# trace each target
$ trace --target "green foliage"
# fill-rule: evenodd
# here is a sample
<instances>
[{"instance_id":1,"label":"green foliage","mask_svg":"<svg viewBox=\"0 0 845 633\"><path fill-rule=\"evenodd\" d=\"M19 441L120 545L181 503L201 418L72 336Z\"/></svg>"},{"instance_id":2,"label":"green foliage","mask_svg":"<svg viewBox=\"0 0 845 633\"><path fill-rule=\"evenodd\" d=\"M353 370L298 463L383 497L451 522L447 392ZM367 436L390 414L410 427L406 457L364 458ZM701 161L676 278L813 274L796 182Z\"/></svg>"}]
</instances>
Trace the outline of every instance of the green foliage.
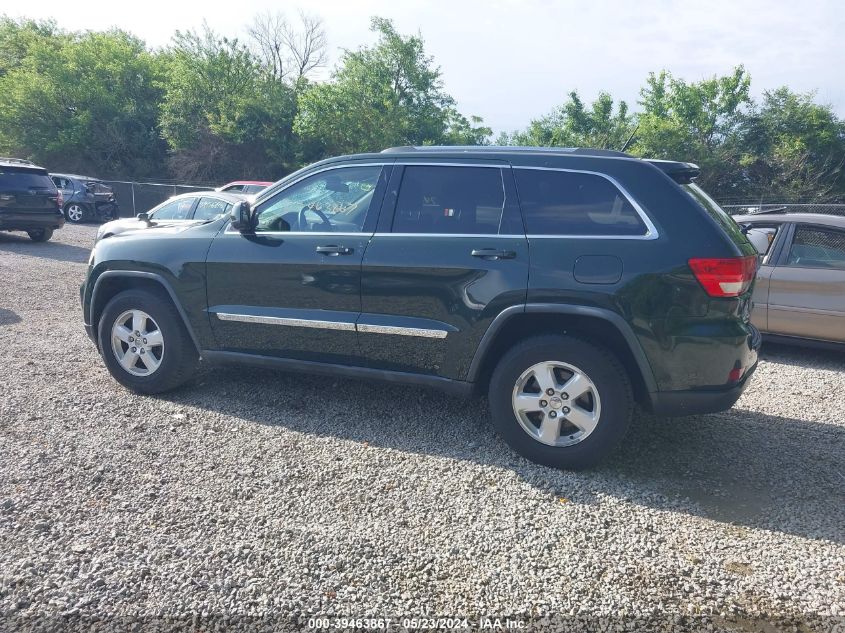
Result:
<instances>
[{"instance_id":1,"label":"green foliage","mask_svg":"<svg viewBox=\"0 0 845 633\"><path fill-rule=\"evenodd\" d=\"M307 77L326 60L325 32L320 18L301 14L298 23L277 12L255 18L247 44L218 35L206 27L202 32L176 32L169 48L151 52L140 39L122 31L66 33L54 22L0 18L0 154L31 158L53 170L84 172L102 177L175 178L186 181L221 181L244 177L276 179L305 163L330 155L383 149L388 146L434 144L474 145L488 143L492 133L479 117L463 115L444 87L440 70L426 52L421 35L401 35L389 20L374 17L370 27L377 37L375 44L344 52L329 81L314 83ZM741 65L725 76L690 83L663 71L647 76L636 113L604 91L589 105L574 90L550 114L531 121L526 129L497 137L498 144L620 148L630 139L629 151L635 155L697 162L702 168L701 184L719 200L845 200L845 123L828 106L816 103L813 94L795 94L785 87L765 93L757 103L750 97L750 77Z\"/></svg>"},{"instance_id":2,"label":"green foliage","mask_svg":"<svg viewBox=\"0 0 845 633\"><path fill-rule=\"evenodd\" d=\"M813 100L814 94L796 94L784 86L776 90L765 92L761 104L753 109L745 121L741 164L747 179L749 193L752 197L767 196L774 189L783 199L822 200L845 195L845 178L842 167L845 162L845 122L839 120L829 106L816 104Z\"/></svg>"},{"instance_id":3,"label":"green foliage","mask_svg":"<svg viewBox=\"0 0 845 633\"><path fill-rule=\"evenodd\" d=\"M247 177L275 177L292 158L290 131L295 110L295 95L292 87L265 75L258 61L246 46L237 41L218 36L207 28L201 34L176 32L172 46L161 55L166 60L167 78L160 119L161 131L172 151L170 165L174 175L182 179L208 181Z\"/></svg>"},{"instance_id":4,"label":"green foliage","mask_svg":"<svg viewBox=\"0 0 845 633\"><path fill-rule=\"evenodd\" d=\"M669 72L651 73L641 93L643 111L639 114L636 141L631 150L634 154L655 158L685 160L697 163L702 168L701 185L714 195L721 197L737 195L742 181L735 177L739 172L739 161L740 134L746 112L751 105L749 93L750 77L740 65L729 75L690 83L674 78Z\"/></svg>"},{"instance_id":5,"label":"green foliage","mask_svg":"<svg viewBox=\"0 0 845 633\"><path fill-rule=\"evenodd\" d=\"M355 51L345 51L331 82L314 85L302 93L294 129L303 139L308 157L366 151L378 151L388 146L452 143L470 144L484 142L491 132L480 125L480 118L467 119L456 112L454 101L444 90L439 69L433 66L433 59L425 54L422 37L416 36L401 36L389 20L373 18L371 29L379 35L378 43L372 47L363 47Z\"/></svg>"},{"instance_id":6,"label":"green foliage","mask_svg":"<svg viewBox=\"0 0 845 633\"><path fill-rule=\"evenodd\" d=\"M614 101L608 93L601 93L588 109L574 90L568 96L568 100L549 115L532 121L526 130L509 135L501 135L496 142L503 144L538 146L578 147L590 147L604 149L618 149L623 146L633 130L633 120L624 101L620 101L618 107L614 107Z\"/></svg>"},{"instance_id":7,"label":"green foliage","mask_svg":"<svg viewBox=\"0 0 845 633\"><path fill-rule=\"evenodd\" d=\"M132 174L151 175L161 171L165 147L158 133L157 123L162 74L159 61L146 50L142 41L123 31L92 32L70 35L58 32L52 23L17 22L2 17L0 21L0 47L3 69L0 79L0 152L32 158L43 164L61 165L62 169L108 175Z\"/></svg>"}]
</instances>

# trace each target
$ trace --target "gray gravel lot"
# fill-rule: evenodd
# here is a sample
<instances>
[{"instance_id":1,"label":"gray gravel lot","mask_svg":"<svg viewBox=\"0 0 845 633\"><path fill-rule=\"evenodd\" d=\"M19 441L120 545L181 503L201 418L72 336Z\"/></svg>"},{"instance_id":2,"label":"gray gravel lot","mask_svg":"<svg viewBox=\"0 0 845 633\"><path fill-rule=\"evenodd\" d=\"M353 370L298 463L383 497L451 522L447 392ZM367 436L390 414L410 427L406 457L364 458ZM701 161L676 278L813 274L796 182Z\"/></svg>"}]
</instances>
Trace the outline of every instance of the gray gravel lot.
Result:
<instances>
[{"instance_id":1,"label":"gray gravel lot","mask_svg":"<svg viewBox=\"0 0 845 633\"><path fill-rule=\"evenodd\" d=\"M532 465L509 451L491 430L483 401L462 401L414 388L242 369L205 369L190 385L164 397L137 397L112 381L83 330L78 293L96 226L67 226L47 244L33 244L22 234L0 234L0 626L3 630L94 621L151 628L170 618L198 618L235 625L306 628L309 616L512 616L549 629L615 626L638 618L637 629L772 631L845 631L845 354L768 346L752 385L734 409L721 414L671 420L640 415L621 449L599 469L578 474Z\"/></svg>"}]
</instances>

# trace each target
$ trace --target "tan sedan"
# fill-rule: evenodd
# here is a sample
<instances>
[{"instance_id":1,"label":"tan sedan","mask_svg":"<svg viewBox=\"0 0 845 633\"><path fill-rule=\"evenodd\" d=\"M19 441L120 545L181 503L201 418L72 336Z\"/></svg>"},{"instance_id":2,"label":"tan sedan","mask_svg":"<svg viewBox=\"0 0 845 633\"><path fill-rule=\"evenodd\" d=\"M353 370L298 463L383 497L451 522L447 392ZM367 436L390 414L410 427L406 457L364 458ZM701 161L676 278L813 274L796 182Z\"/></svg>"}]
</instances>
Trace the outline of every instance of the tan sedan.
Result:
<instances>
[{"instance_id":1,"label":"tan sedan","mask_svg":"<svg viewBox=\"0 0 845 633\"><path fill-rule=\"evenodd\" d=\"M762 254L762 260L753 294L754 306L751 320L769 339L822 345L845 344L845 217L804 213L781 213L734 216L736 222L749 228L748 236Z\"/></svg>"}]
</instances>

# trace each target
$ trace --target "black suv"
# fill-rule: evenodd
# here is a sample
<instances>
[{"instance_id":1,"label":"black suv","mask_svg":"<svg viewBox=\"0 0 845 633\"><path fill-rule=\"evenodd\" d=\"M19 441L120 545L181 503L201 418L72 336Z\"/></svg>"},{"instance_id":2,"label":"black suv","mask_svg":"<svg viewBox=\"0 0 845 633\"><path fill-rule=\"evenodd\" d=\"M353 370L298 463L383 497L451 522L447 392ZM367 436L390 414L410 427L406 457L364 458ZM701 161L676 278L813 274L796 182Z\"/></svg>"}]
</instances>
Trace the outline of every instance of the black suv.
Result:
<instances>
[{"instance_id":1,"label":"black suv","mask_svg":"<svg viewBox=\"0 0 845 633\"><path fill-rule=\"evenodd\" d=\"M197 360L242 362L278 368L426 385L461 394L486 391L495 427L513 448L533 460L554 466L582 467L593 463L623 437L635 403L662 416L722 411L735 403L756 366L760 335L748 322L757 254L738 226L693 181L699 170L689 163L641 160L616 151L501 147L407 147L325 160L294 173L261 193L255 203L237 203L230 215L189 227L153 227L98 242L81 292L86 328L115 379L136 392L153 393L171 389L187 380Z\"/></svg>"},{"instance_id":2,"label":"black suv","mask_svg":"<svg viewBox=\"0 0 845 633\"><path fill-rule=\"evenodd\" d=\"M65 220L62 210L62 197L45 169L37 166L27 160L0 157L0 231L25 231L33 241L44 242L51 238L54 230L63 227Z\"/></svg>"}]
</instances>

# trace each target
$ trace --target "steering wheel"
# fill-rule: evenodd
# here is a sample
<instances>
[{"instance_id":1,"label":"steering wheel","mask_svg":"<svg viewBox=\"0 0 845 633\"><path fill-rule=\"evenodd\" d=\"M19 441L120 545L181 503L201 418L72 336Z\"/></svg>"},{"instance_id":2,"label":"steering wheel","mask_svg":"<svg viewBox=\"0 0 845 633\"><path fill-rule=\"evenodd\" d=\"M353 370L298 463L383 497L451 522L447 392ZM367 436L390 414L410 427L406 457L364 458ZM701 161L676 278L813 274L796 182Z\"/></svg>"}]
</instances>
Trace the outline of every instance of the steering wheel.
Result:
<instances>
[{"instance_id":1,"label":"steering wheel","mask_svg":"<svg viewBox=\"0 0 845 633\"><path fill-rule=\"evenodd\" d=\"M298 215L298 227L300 231L307 230L306 212L311 211L318 215L323 225L327 226L327 231L331 231L331 223L327 216L319 209L310 205L305 205L300 211Z\"/></svg>"}]
</instances>

